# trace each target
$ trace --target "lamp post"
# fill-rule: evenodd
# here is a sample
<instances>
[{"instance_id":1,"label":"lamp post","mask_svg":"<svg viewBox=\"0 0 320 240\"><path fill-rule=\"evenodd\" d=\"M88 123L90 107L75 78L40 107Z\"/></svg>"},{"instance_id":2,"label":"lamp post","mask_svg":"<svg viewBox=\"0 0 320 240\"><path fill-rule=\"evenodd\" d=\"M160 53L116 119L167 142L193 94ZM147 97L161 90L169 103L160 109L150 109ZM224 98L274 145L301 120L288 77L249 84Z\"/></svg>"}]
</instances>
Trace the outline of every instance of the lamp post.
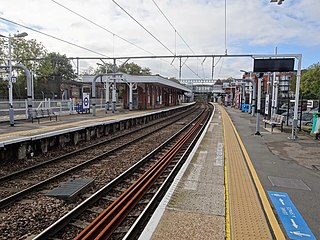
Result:
<instances>
[{"instance_id":1,"label":"lamp post","mask_svg":"<svg viewBox=\"0 0 320 240\"><path fill-rule=\"evenodd\" d=\"M14 118L13 99L13 93L12 74L12 62L11 57L12 59L11 52L11 44L12 38L17 37L15 38L24 37L28 35L26 32L24 32L23 33L13 34L15 35L11 36L10 33L8 37L0 34L0 37L3 37L8 39L8 44L9 58L8 63L9 69L8 80L9 98L9 112L10 126L14 126Z\"/></svg>"}]
</instances>

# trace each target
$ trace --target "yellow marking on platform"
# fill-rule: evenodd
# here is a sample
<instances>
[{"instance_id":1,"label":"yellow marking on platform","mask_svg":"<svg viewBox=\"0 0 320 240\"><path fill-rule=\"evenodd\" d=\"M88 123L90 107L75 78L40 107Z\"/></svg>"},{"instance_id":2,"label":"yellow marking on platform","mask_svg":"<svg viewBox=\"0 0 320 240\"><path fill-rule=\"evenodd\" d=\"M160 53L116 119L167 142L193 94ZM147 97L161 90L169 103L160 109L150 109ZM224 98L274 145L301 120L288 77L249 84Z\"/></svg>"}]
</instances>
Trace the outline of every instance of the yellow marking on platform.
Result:
<instances>
[{"instance_id":1,"label":"yellow marking on platform","mask_svg":"<svg viewBox=\"0 0 320 240\"><path fill-rule=\"evenodd\" d=\"M276 238L277 239L286 239L275 216L262 185L259 179L251 160L242 141L240 136L231 120L229 116L228 117L236 135L238 140L249 169L259 195L261 201L264 208L265 213L267 216L269 223Z\"/></svg>"},{"instance_id":2,"label":"yellow marking on platform","mask_svg":"<svg viewBox=\"0 0 320 240\"><path fill-rule=\"evenodd\" d=\"M231 230L230 221L229 202L229 193L228 195L229 189L228 175L227 173L228 165L227 165L228 163L226 159L226 148L224 147L224 175L225 193L225 224L226 240L230 240L231 238ZM226 145L226 137L224 125L224 122L222 121L223 130L224 142L224 146L227 146ZM220 110L219 113L220 115Z\"/></svg>"},{"instance_id":3,"label":"yellow marking on platform","mask_svg":"<svg viewBox=\"0 0 320 240\"><path fill-rule=\"evenodd\" d=\"M32 135L41 134L46 133L51 131L64 129L70 127L75 127L84 126L90 123L99 122L109 121L117 119L119 119L122 117L128 117L136 115L146 113L144 112L135 112L133 113L129 113L121 114L117 115L116 119L114 115L92 119L77 121L76 120L73 122L69 123L65 123L52 126L46 126L40 129L36 129L26 130L8 133L2 134L0 134L0 142L2 138L3 139L7 138L11 138L15 136L24 137Z\"/></svg>"},{"instance_id":4,"label":"yellow marking on platform","mask_svg":"<svg viewBox=\"0 0 320 240\"><path fill-rule=\"evenodd\" d=\"M243 154L241 145L238 141L235 129L225 110L221 106L224 130L225 146L226 186L226 199L227 203L226 222L227 239L272 239L272 234L271 232L257 193L255 186L248 168L246 164L246 160ZM230 223L230 235L228 232Z\"/></svg>"}]
</instances>

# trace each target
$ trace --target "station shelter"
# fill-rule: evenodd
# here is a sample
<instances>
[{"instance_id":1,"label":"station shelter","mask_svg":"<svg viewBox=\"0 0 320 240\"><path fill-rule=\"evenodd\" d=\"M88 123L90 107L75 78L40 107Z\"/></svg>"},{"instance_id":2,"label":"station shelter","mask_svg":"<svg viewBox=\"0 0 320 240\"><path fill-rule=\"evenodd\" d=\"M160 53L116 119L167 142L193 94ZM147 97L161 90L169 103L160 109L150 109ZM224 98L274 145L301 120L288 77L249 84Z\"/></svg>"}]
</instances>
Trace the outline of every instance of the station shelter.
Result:
<instances>
[{"instance_id":1,"label":"station shelter","mask_svg":"<svg viewBox=\"0 0 320 240\"><path fill-rule=\"evenodd\" d=\"M95 76L83 76L83 82L90 82L94 85L97 84L104 84L105 93L103 97L110 103L116 100L117 104L121 103L123 109L129 109L131 104L131 109L138 109L142 110L147 109L154 109L169 106L175 106L181 104L181 103L190 101L190 97L193 91L181 84L176 79L170 79L157 75L132 75L119 72L117 73L105 74L95 79L97 80L93 83ZM95 87L91 88L95 90Z\"/></svg>"}]
</instances>

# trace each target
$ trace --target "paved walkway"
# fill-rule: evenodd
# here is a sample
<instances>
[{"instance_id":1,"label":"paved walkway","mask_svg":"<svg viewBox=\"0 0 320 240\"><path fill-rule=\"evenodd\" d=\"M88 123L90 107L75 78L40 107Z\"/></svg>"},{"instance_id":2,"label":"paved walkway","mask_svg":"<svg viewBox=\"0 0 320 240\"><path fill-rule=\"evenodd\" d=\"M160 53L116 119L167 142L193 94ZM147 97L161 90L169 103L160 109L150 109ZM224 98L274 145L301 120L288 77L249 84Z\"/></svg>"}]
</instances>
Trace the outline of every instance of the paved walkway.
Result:
<instances>
[{"instance_id":1,"label":"paved walkway","mask_svg":"<svg viewBox=\"0 0 320 240\"><path fill-rule=\"evenodd\" d=\"M224 140L222 133L222 121L224 126L224 131L233 132L232 125L227 124L228 117L217 110L198 148L194 150L194 155L189 158L143 233L140 239L261 239L284 239L285 231L278 218L267 195L267 191L275 191L287 193L311 229L316 238L320 240L319 226L320 204L320 171L316 169L320 164L320 142L307 135L299 134L297 140L289 140L290 131L282 133L278 130L272 133L261 125L261 136L254 135L256 126L255 117L235 109L228 108L226 109L234 124L236 129L235 135L239 134L236 138L240 138L239 142L241 150L234 145L238 140L226 133ZM227 172L222 171L224 163L221 159L223 147L225 154ZM225 172L228 177L224 183ZM224 186L228 186L227 191Z\"/></svg>"},{"instance_id":2,"label":"paved walkway","mask_svg":"<svg viewBox=\"0 0 320 240\"><path fill-rule=\"evenodd\" d=\"M224 239L228 234L228 219L225 221L226 215L224 173L224 150L225 145L223 135L222 113L217 111L203 136L202 143L194 151L194 156L188 160L190 165L184 165L184 170L178 177L155 214L156 218L153 219L146 229L141 239ZM299 134L298 139L293 141L288 139L291 134L290 129L286 132L282 133L278 131L271 133L261 125L261 136L255 136L256 118L248 114L232 108L226 108L227 112L232 120L243 143L264 191L277 191L287 193L311 229L316 238L320 240L320 183L320 142L305 134ZM98 112L95 118L92 114L74 115L58 118L58 122L52 121L44 121L39 124L22 121L16 123L14 127L4 124L0 124L0 142L7 140L75 126L90 124L101 121L107 121L124 117L129 117L133 114L138 114L143 112L108 113ZM163 216L158 226L158 220Z\"/></svg>"},{"instance_id":3,"label":"paved walkway","mask_svg":"<svg viewBox=\"0 0 320 240\"><path fill-rule=\"evenodd\" d=\"M261 136L255 136L256 118L248 114L232 108L226 108L239 133L248 153L262 185L265 191L271 191L284 192L288 194L317 239L320 239L320 173L320 141L314 139L310 136L304 133L298 133L298 140L293 140L287 139L291 134L291 130L288 126L285 132L276 132L272 133L261 126Z\"/></svg>"}]
</instances>

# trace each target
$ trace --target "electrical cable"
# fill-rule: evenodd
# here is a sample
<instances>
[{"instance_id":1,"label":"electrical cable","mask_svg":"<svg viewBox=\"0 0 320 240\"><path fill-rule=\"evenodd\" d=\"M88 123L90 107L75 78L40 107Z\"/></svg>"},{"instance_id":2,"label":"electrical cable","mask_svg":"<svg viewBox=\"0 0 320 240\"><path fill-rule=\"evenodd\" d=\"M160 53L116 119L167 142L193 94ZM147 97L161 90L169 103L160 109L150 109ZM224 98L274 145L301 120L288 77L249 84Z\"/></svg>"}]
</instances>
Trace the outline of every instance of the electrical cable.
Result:
<instances>
[{"instance_id":1,"label":"electrical cable","mask_svg":"<svg viewBox=\"0 0 320 240\"><path fill-rule=\"evenodd\" d=\"M132 45L138 48L143 51L148 53L154 55L153 53L143 48L128 40L113 32L102 26L101 25L78 13L69 8L54 0L50 0L54 3L62 7L76 15L85 20L102 29L107 32Z\"/></svg>"},{"instance_id":2,"label":"electrical cable","mask_svg":"<svg viewBox=\"0 0 320 240\"><path fill-rule=\"evenodd\" d=\"M69 11L74 14L83 19L98 27L103 30L113 35L113 39L115 36L124 41L132 45L145 52L155 56L155 54L143 48L119 35L104 27L97 23L82 15L69 8L58 2L54 0L50 0L54 3ZM177 71L179 70L174 66L175 65L170 64L170 62L163 59L159 59L169 64ZM113 56L114 58L114 53ZM114 39L113 40L114 42Z\"/></svg>"},{"instance_id":3,"label":"electrical cable","mask_svg":"<svg viewBox=\"0 0 320 240\"><path fill-rule=\"evenodd\" d=\"M76 44L68 41L51 35L40 31L32 28L15 22L8 19L6 19L2 17L0 17L0 20L2 20L10 23L27 29L41 34L46 36L68 44L82 49L93 53L101 56L108 57L108 58L110 57L106 55L82 46Z\"/></svg>"},{"instance_id":4,"label":"electrical cable","mask_svg":"<svg viewBox=\"0 0 320 240\"><path fill-rule=\"evenodd\" d=\"M168 18L160 8L154 0L152 0L152 1L158 9L163 16L175 31L176 35L177 33L178 35L185 44L190 50L194 55L195 55L194 51L192 49L182 36L181 36L174 26Z\"/></svg>"},{"instance_id":5,"label":"electrical cable","mask_svg":"<svg viewBox=\"0 0 320 240\"><path fill-rule=\"evenodd\" d=\"M152 1L163 16L174 30L176 35L177 33L178 35L184 43L190 50L195 56L195 53L189 45L176 29L169 19L168 18L157 4L154 0L152 0ZM185 64L187 62L185 61L183 65L184 65L184 64L197 76L201 79L202 79L199 75L192 70L191 69L187 64ZM199 61L200 61L198 57L197 59ZM176 43L176 38L175 41ZM176 46L175 47L176 49Z\"/></svg>"},{"instance_id":6,"label":"electrical cable","mask_svg":"<svg viewBox=\"0 0 320 240\"><path fill-rule=\"evenodd\" d=\"M111 0L123 11L133 20L148 33L159 43L166 49L174 56L175 56L174 52L173 52L165 45L155 36L148 30L137 20L128 12L114 0Z\"/></svg>"}]
</instances>

